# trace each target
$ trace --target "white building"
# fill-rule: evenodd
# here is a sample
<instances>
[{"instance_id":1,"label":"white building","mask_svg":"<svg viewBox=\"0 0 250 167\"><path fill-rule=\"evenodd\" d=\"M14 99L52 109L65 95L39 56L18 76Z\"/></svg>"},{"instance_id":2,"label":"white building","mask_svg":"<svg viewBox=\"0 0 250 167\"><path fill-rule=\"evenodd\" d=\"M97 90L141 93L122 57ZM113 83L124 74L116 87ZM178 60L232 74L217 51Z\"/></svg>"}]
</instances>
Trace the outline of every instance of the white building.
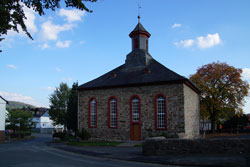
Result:
<instances>
[{"instance_id":1,"label":"white building","mask_svg":"<svg viewBox=\"0 0 250 167\"><path fill-rule=\"evenodd\" d=\"M8 103L4 98L0 96L0 142L3 142L4 140L5 128L6 112L7 112L6 109L6 104Z\"/></svg>"},{"instance_id":2,"label":"white building","mask_svg":"<svg viewBox=\"0 0 250 167\"><path fill-rule=\"evenodd\" d=\"M40 133L53 133L51 132L55 129L55 125L54 127L53 122L50 118L50 117L47 110L40 118L40 126L39 124L40 129Z\"/></svg>"}]
</instances>

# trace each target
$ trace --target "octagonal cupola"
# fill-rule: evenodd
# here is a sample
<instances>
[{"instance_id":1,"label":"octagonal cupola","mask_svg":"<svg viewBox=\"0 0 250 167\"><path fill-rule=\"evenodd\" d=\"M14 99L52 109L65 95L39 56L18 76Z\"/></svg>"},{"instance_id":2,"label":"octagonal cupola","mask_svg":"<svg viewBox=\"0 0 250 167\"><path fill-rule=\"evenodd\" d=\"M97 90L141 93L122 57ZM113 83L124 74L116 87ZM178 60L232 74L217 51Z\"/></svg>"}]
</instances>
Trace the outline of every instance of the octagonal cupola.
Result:
<instances>
[{"instance_id":1,"label":"octagonal cupola","mask_svg":"<svg viewBox=\"0 0 250 167\"><path fill-rule=\"evenodd\" d=\"M140 22L140 16L138 16L138 23L131 33L129 35L132 41L132 51L127 55L125 63L127 69L132 69L145 68L145 66L147 66L152 58L148 51L149 43L148 41L150 36L151 36L150 34L143 26Z\"/></svg>"},{"instance_id":2,"label":"octagonal cupola","mask_svg":"<svg viewBox=\"0 0 250 167\"><path fill-rule=\"evenodd\" d=\"M146 31L146 30L140 22L140 17L138 17L138 23L134 29L129 35L132 40L132 50L139 49L146 50L148 53L148 38L151 36L149 32Z\"/></svg>"}]
</instances>

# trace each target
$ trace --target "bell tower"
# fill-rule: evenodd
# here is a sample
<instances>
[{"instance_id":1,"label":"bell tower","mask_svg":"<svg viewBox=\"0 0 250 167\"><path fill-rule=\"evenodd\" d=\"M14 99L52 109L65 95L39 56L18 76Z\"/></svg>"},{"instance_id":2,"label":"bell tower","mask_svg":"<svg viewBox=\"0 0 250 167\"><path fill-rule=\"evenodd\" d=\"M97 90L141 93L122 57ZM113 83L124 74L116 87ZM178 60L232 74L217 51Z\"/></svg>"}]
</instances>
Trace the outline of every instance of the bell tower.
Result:
<instances>
[{"instance_id":1,"label":"bell tower","mask_svg":"<svg viewBox=\"0 0 250 167\"><path fill-rule=\"evenodd\" d=\"M148 40L151 35L147 32L140 22L140 16L138 16L138 23L136 27L134 29L129 35L132 40L132 50L139 49L146 50L148 53Z\"/></svg>"},{"instance_id":2,"label":"bell tower","mask_svg":"<svg viewBox=\"0 0 250 167\"><path fill-rule=\"evenodd\" d=\"M138 23L134 29L129 35L132 41L132 51L127 55L126 60L126 68L141 68L145 67L149 63L152 58L148 51L149 43L148 45L149 37L151 36L149 32L147 32L147 31L140 22L140 16L138 16Z\"/></svg>"}]
</instances>

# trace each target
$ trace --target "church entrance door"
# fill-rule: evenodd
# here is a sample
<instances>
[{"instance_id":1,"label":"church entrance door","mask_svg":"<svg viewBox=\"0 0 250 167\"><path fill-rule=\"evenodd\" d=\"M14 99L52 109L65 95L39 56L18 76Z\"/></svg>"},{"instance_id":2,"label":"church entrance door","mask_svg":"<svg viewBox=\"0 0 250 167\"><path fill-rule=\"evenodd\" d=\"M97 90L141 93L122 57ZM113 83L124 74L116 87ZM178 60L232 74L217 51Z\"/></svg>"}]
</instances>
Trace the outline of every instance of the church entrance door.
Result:
<instances>
[{"instance_id":1,"label":"church entrance door","mask_svg":"<svg viewBox=\"0 0 250 167\"><path fill-rule=\"evenodd\" d=\"M130 140L141 140L141 119L140 104L140 100L138 96L134 96L131 98L130 105Z\"/></svg>"},{"instance_id":2,"label":"church entrance door","mask_svg":"<svg viewBox=\"0 0 250 167\"><path fill-rule=\"evenodd\" d=\"M141 131L140 124L136 123L138 124L132 123L131 130L130 128L131 134L131 135L130 139L133 140L137 141L141 140Z\"/></svg>"}]
</instances>

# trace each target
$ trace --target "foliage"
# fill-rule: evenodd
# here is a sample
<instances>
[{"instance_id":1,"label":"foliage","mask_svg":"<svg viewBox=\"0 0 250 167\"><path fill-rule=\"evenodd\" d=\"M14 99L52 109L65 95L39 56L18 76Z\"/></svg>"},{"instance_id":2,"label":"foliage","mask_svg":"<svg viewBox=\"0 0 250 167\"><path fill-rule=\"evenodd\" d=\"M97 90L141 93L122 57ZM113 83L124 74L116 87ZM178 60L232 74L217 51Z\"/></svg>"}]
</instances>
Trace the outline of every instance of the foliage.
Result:
<instances>
[{"instance_id":1,"label":"foliage","mask_svg":"<svg viewBox=\"0 0 250 167\"><path fill-rule=\"evenodd\" d=\"M77 132L77 136L79 137L83 140L89 140L87 139L91 138L91 136L89 132L87 132L83 127L82 130Z\"/></svg>"},{"instance_id":2,"label":"foliage","mask_svg":"<svg viewBox=\"0 0 250 167\"><path fill-rule=\"evenodd\" d=\"M69 145L78 146L116 146L122 143L123 142L93 142L89 141L79 142L72 141L68 142Z\"/></svg>"},{"instance_id":3,"label":"foliage","mask_svg":"<svg viewBox=\"0 0 250 167\"><path fill-rule=\"evenodd\" d=\"M50 115L52 120L53 120L55 124L59 124L66 125L66 115L68 100L69 102L70 89L67 85L66 83L61 83L59 87L57 88L56 89L49 98L50 102L50 104L49 115Z\"/></svg>"},{"instance_id":4,"label":"foliage","mask_svg":"<svg viewBox=\"0 0 250 167\"><path fill-rule=\"evenodd\" d=\"M224 129L242 129L246 127L248 125L249 125L250 122L248 116L244 114L240 115L237 114L234 116L229 120L224 123L223 126Z\"/></svg>"},{"instance_id":5,"label":"foliage","mask_svg":"<svg viewBox=\"0 0 250 167\"><path fill-rule=\"evenodd\" d=\"M31 35L27 30L27 28L24 21L26 18L23 8L25 6L32 9L40 15L44 15L45 14L44 10L46 9L50 9L54 11L55 9L60 7L60 0L0 0L0 41L4 40L1 36L8 33L6 32L9 30L13 30L19 33L18 26L20 26L22 30L26 33L29 38L33 39ZM95 2L98 0L65 0L66 7L71 7L76 8L80 10L84 10L88 12L92 12L92 11L88 9L82 1L89 2Z\"/></svg>"},{"instance_id":6,"label":"foliage","mask_svg":"<svg viewBox=\"0 0 250 167\"><path fill-rule=\"evenodd\" d=\"M71 91L69 96L69 100L67 105L66 120L67 124L67 128L74 131L75 133L77 130L77 117L78 101L78 92L77 94L78 83L76 82L77 83L73 83Z\"/></svg>"},{"instance_id":7,"label":"foliage","mask_svg":"<svg viewBox=\"0 0 250 167\"><path fill-rule=\"evenodd\" d=\"M34 123L32 121L32 117L33 117L31 113L21 110L16 110L14 111L10 110L8 116L6 120L6 129L10 129L14 131L15 134L18 130L20 133L20 131L24 132L30 130L34 127Z\"/></svg>"},{"instance_id":8,"label":"foliage","mask_svg":"<svg viewBox=\"0 0 250 167\"><path fill-rule=\"evenodd\" d=\"M65 134L67 133L61 132L54 132L53 134L53 138L59 138L61 140L65 140L67 135Z\"/></svg>"},{"instance_id":9,"label":"foliage","mask_svg":"<svg viewBox=\"0 0 250 167\"><path fill-rule=\"evenodd\" d=\"M190 80L196 84L201 91L200 100L201 108L201 118L209 118L212 123L212 129L214 132L214 125L216 121L229 119L233 116L238 112L242 112L241 108L245 102L244 99L248 94L249 89L249 85L247 81L243 81L241 77L242 70L229 65L225 63L216 62L218 63L213 62L213 63L205 65L198 69L195 74L191 75Z\"/></svg>"}]
</instances>

